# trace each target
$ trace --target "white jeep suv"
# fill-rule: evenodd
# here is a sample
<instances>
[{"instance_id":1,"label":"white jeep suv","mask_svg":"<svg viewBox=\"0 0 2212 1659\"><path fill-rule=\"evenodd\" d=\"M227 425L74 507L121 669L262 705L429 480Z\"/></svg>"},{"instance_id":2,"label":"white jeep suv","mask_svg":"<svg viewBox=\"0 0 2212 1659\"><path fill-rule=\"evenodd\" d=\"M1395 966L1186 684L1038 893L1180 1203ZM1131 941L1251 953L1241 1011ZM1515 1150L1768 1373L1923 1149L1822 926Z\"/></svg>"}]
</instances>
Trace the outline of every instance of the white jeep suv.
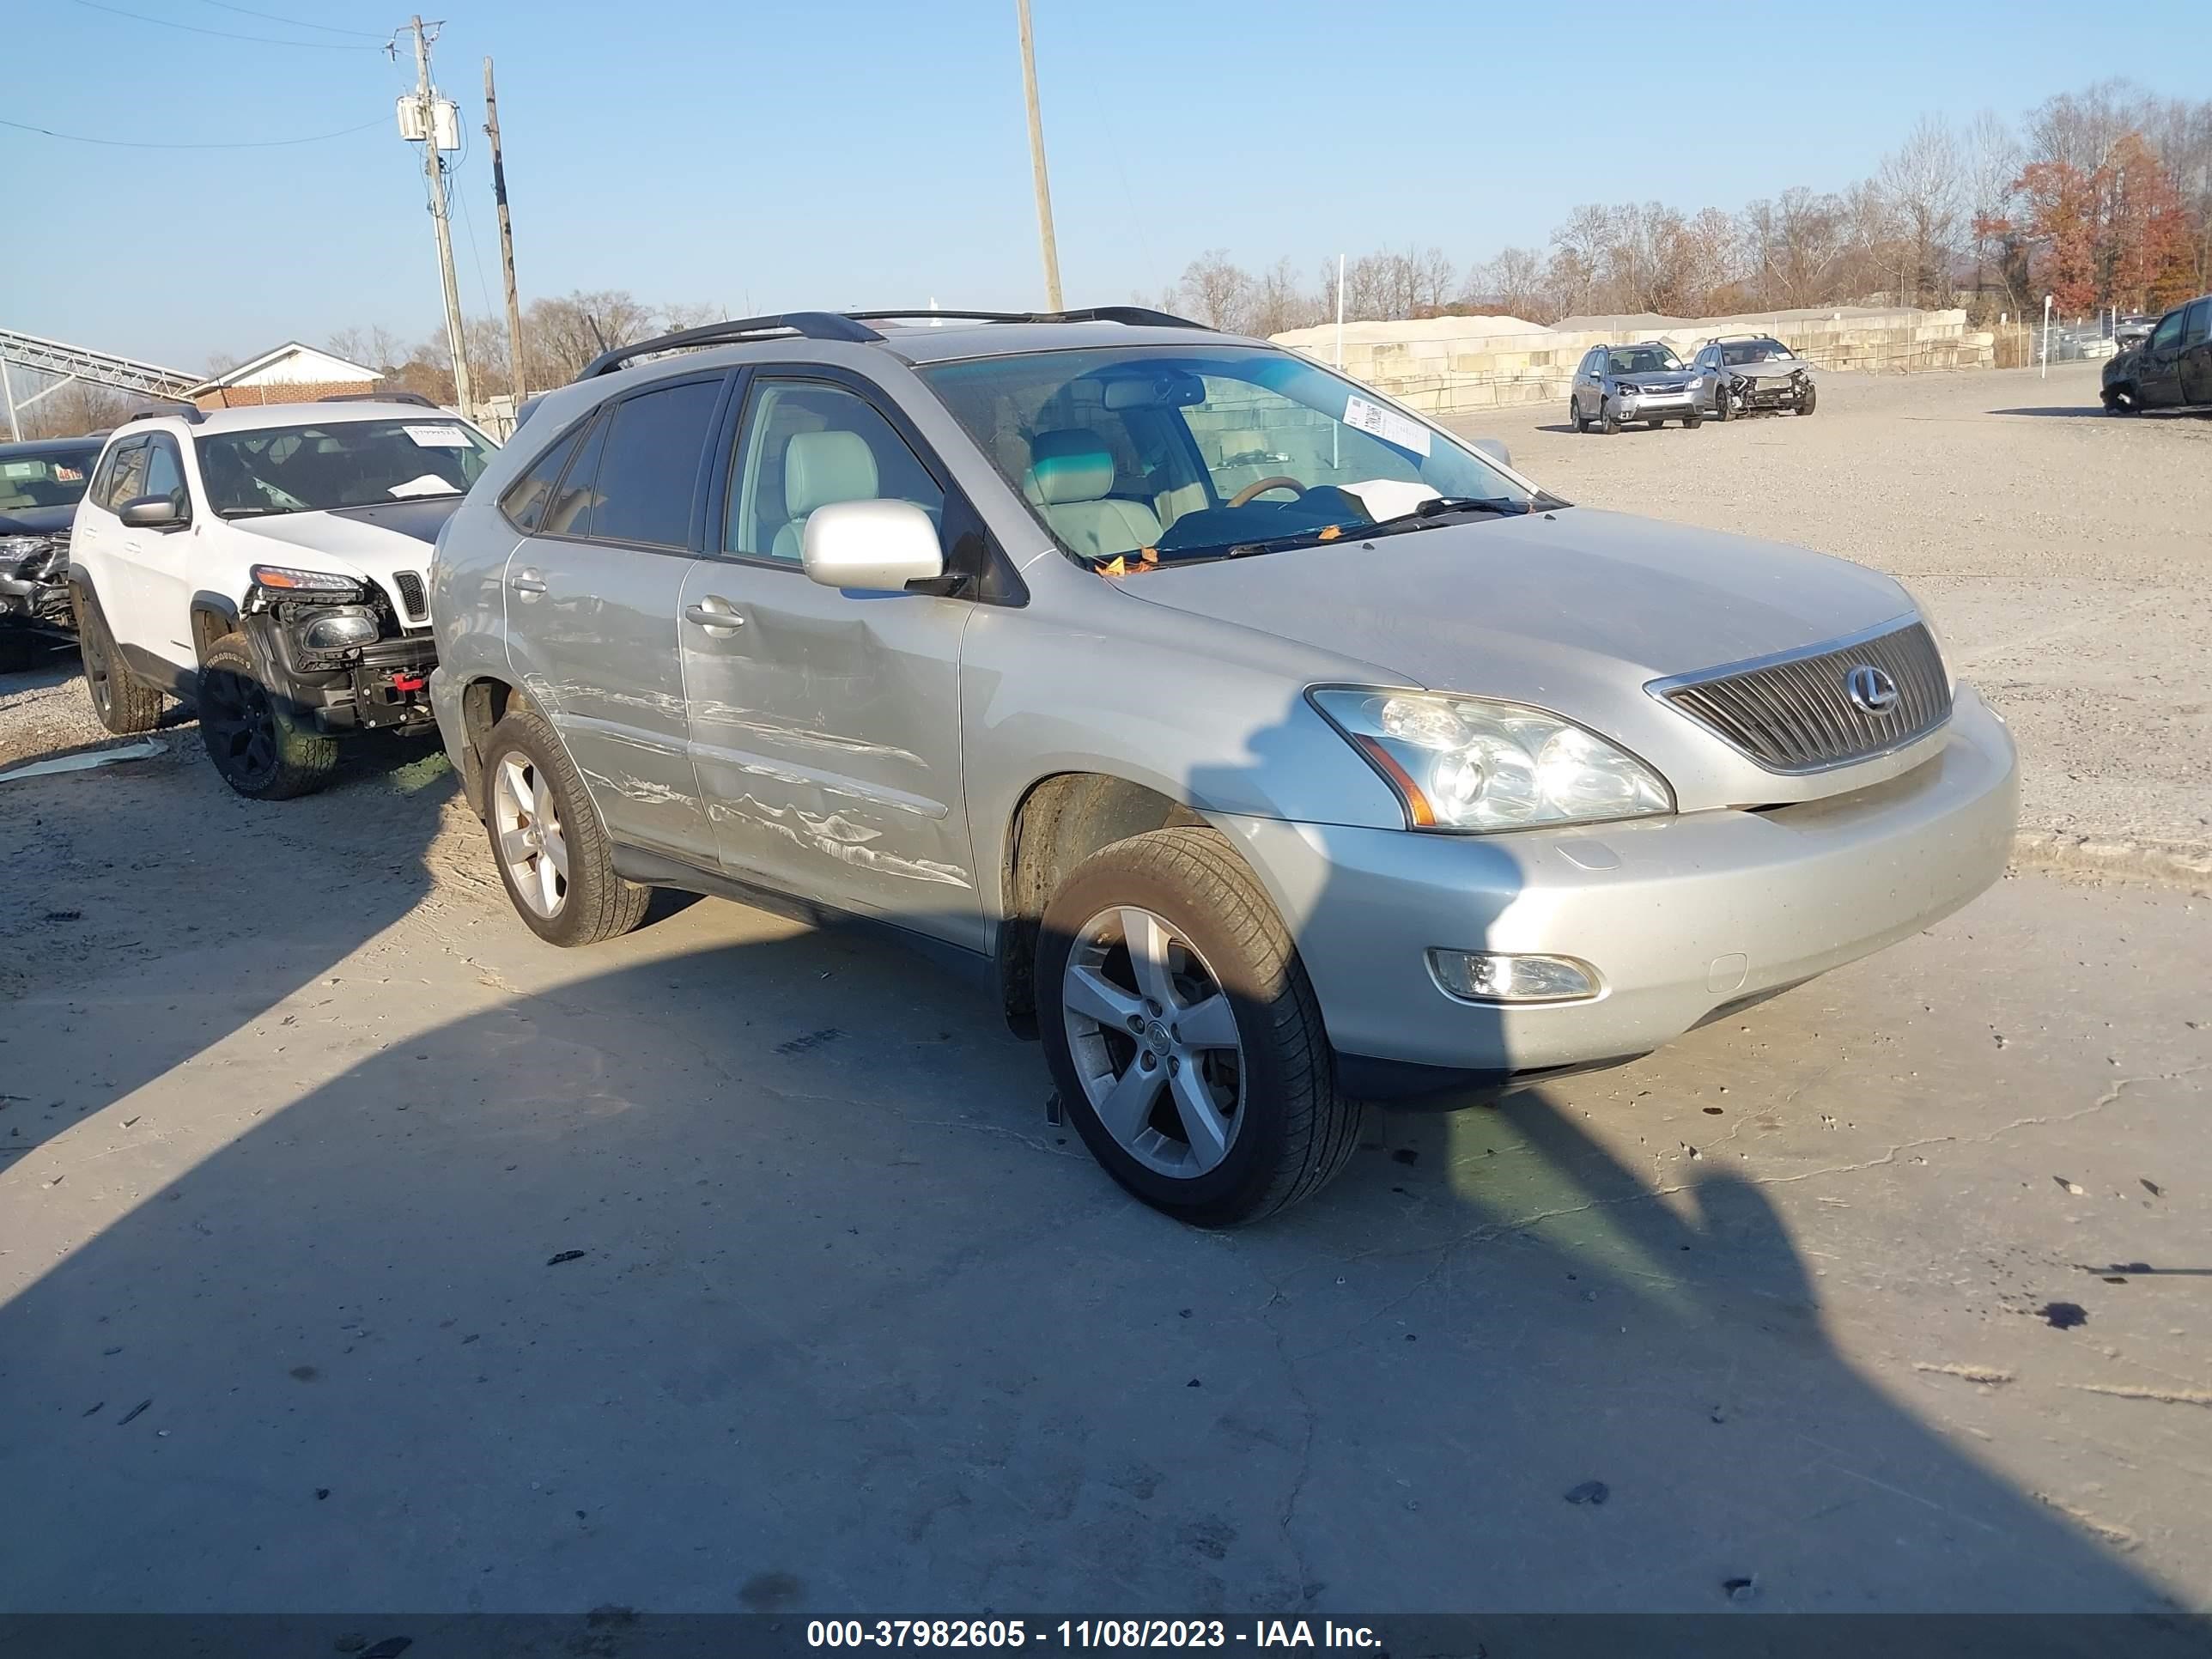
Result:
<instances>
[{"instance_id":1,"label":"white jeep suv","mask_svg":"<svg viewBox=\"0 0 2212 1659\"><path fill-rule=\"evenodd\" d=\"M422 402L344 400L137 417L117 428L102 452L73 521L68 574L93 709L109 731L130 734L155 726L165 695L196 703L206 749L226 782L246 797L284 799L319 788L336 766L341 735L368 729L432 728L425 685L435 659L424 575L436 535L492 454L493 444L471 424Z\"/></svg>"}]
</instances>

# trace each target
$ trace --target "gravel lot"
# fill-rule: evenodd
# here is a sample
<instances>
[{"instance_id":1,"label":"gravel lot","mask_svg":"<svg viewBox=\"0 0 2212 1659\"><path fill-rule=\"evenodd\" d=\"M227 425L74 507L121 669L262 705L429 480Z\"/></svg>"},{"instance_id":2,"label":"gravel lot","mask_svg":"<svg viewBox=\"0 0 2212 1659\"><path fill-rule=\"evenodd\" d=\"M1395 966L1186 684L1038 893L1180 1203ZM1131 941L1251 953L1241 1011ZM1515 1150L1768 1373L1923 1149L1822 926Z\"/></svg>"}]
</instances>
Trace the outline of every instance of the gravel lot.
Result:
<instances>
[{"instance_id":1,"label":"gravel lot","mask_svg":"<svg viewBox=\"0 0 2212 1659\"><path fill-rule=\"evenodd\" d=\"M1344 1180L1276 1223L1226 1237L1188 1232L1128 1201L1044 1115L1045 1069L975 989L872 936L806 930L729 903L666 902L635 936L584 953L544 948L512 916L443 759L417 745L362 750L326 794L263 807L223 790L185 726L159 757L0 785L0 1610L558 1610L579 1615L568 1652L629 1651L588 1609L1353 1614L1397 1610L2212 1610L2205 1407L2212 1399L2212 1040L2203 885L2022 871L1938 928L1637 1061L1454 1115L1376 1114ZM2204 843L2202 545L2206 425L1999 416L2037 382L1987 375L1892 382L1832 380L1815 418L1589 440L1547 430L1555 410L1486 426L1565 495L1802 539L1908 574L2028 744L2032 809L2073 833ZM58 668L0 684L0 753L23 759L88 740L75 678Z\"/></svg>"},{"instance_id":2,"label":"gravel lot","mask_svg":"<svg viewBox=\"0 0 2212 1659\"><path fill-rule=\"evenodd\" d=\"M2086 840L2109 861L2120 844L2174 851L2212 873L2212 418L2188 416L2120 421L2102 415L2096 400L2100 365L2068 364L2042 380L2031 369L1905 376L1826 375L1816 414L1600 436L1575 434L1560 404L1535 405L1455 425L1506 441L1520 469L1572 501L1802 544L1875 567L1905 580L1936 617L1957 666L2012 723L2023 752L2022 827L2064 846Z\"/></svg>"}]
</instances>

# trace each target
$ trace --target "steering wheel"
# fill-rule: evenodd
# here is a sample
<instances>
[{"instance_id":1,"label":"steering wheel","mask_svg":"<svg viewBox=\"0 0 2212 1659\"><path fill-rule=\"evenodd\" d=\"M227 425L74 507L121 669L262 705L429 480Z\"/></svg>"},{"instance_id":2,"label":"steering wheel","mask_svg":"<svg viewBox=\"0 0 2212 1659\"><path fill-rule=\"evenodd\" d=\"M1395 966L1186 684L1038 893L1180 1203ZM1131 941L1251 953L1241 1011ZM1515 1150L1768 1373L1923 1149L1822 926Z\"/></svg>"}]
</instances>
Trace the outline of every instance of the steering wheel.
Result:
<instances>
[{"instance_id":1,"label":"steering wheel","mask_svg":"<svg viewBox=\"0 0 2212 1659\"><path fill-rule=\"evenodd\" d=\"M1287 488L1301 497L1306 493L1304 487L1296 479L1285 476L1276 475L1255 481L1237 492L1226 504L1232 508L1249 504L1256 496L1273 489Z\"/></svg>"}]
</instances>

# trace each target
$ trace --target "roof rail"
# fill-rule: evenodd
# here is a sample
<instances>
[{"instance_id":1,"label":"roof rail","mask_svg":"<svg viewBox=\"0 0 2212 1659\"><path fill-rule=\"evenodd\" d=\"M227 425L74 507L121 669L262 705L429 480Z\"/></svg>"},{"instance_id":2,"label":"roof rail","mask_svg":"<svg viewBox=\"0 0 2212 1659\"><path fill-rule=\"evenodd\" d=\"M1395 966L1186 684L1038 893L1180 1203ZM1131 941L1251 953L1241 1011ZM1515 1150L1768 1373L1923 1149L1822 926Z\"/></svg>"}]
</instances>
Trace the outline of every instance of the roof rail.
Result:
<instances>
[{"instance_id":1,"label":"roof rail","mask_svg":"<svg viewBox=\"0 0 2212 1659\"><path fill-rule=\"evenodd\" d=\"M1781 343L1773 334L1761 331L1741 331L1719 334L1708 337L1705 343L1708 344L1745 340L1776 340L1776 343Z\"/></svg>"},{"instance_id":2,"label":"roof rail","mask_svg":"<svg viewBox=\"0 0 2212 1659\"><path fill-rule=\"evenodd\" d=\"M188 404L172 407L155 407L137 410L128 415L117 423L118 427L135 422L156 418L174 417L193 425L204 423L205 414L196 406Z\"/></svg>"},{"instance_id":3,"label":"roof rail","mask_svg":"<svg viewBox=\"0 0 2212 1659\"><path fill-rule=\"evenodd\" d=\"M1109 306L1044 313L1013 313L921 308L858 311L842 314L855 322L893 321L910 319L1024 324L1109 321L1125 325L1205 329L1206 325L1154 309L1133 306Z\"/></svg>"},{"instance_id":4,"label":"roof rail","mask_svg":"<svg viewBox=\"0 0 2212 1659\"><path fill-rule=\"evenodd\" d=\"M422 393L410 390L398 390L386 392L325 394L316 401L336 403L357 402L370 402L399 404L435 409L440 406Z\"/></svg>"},{"instance_id":5,"label":"roof rail","mask_svg":"<svg viewBox=\"0 0 2212 1659\"><path fill-rule=\"evenodd\" d=\"M858 321L832 313L804 311L716 323L680 331L604 351L586 364L576 378L580 380L614 372L641 357L690 347L732 343L781 334L793 334L807 338L863 343L881 342L883 336Z\"/></svg>"}]
</instances>

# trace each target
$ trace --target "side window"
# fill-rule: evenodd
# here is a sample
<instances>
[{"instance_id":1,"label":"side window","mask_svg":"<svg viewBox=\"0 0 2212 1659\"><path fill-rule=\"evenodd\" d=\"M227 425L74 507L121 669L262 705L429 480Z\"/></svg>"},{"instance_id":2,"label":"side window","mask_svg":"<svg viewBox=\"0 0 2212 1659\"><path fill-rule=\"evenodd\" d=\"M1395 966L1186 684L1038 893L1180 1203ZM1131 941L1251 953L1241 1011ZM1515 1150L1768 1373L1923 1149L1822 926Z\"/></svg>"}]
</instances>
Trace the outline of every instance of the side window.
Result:
<instances>
[{"instance_id":1,"label":"side window","mask_svg":"<svg viewBox=\"0 0 2212 1659\"><path fill-rule=\"evenodd\" d=\"M156 434L149 439L145 448L146 464L140 494L167 497L176 504L183 516L189 520L191 504L185 482L180 453L174 440L164 434Z\"/></svg>"},{"instance_id":2,"label":"side window","mask_svg":"<svg viewBox=\"0 0 2212 1659\"><path fill-rule=\"evenodd\" d=\"M2212 298L2197 300L2187 308L2183 332L2183 344L2187 347L2202 343L2212 336Z\"/></svg>"},{"instance_id":3,"label":"side window","mask_svg":"<svg viewBox=\"0 0 2212 1659\"><path fill-rule=\"evenodd\" d=\"M143 486L147 464L147 441L142 438L118 447L110 462L106 489L100 503L112 512L118 510L122 505L146 493Z\"/></svg>"},{"instance_id":4,"label":"side window","mask_svg":"<svg viewBox=\"0 0 2212 1659\"><path fill-rule=\"evenodd\" d=\"M558 536L581 536L588 534L592 507L596 501L595 483L611 418L604 408L583 434L574 462L566 469L544 513L538 528L540 533Z\"/></svg>"},{"instance_id":5,"label":"side window","mask_svg":"<svg viewBox=\"0 0 2212 1659\"><path fill-rule=\"evenodd\" d=\"M678 548L687 545L702 456L725 382L721 376L657 388L627 398L612 407L592 487L595 498L588 529L578 532L592 538Z\"/></svg>"},{"instance_id":6,"label":"side window","mask_svg":"<svg viewBox=\"0 0 2212 1659\"><path fill-rule=\"evenodd\" d=\"M2154 352L2172 348L2179 342L2185 317L2185 313L2178 311L2166 316L2157 326L2149 342L2149 349Z\"/></svg>"},{"instance_id":7,"label":"side window","mask_svg":"<svg viewBox=\"0 0 2212 1659\"><path fill-rule=\"evenodd\" d=\"M765 379L755 382L745 421L735 450L721 544L725 553L799 562L805 520L818 507L854 500L898 499L921 505L941 526L945 494L912 449L873 405L846 388L820 383Z\"/></svg>"},{"instance_id":8,"label":"side window","mask_svg":"<svg viewBox=\"0 0 2212 1659\"><path fill-rule=\"evenodd\" d=\"M566 465L583 438L585 429L580 427L549 447L501 496L500 508L514 526L527 533L537 530L550 496Z\"/></svg>"}]
</instances>

